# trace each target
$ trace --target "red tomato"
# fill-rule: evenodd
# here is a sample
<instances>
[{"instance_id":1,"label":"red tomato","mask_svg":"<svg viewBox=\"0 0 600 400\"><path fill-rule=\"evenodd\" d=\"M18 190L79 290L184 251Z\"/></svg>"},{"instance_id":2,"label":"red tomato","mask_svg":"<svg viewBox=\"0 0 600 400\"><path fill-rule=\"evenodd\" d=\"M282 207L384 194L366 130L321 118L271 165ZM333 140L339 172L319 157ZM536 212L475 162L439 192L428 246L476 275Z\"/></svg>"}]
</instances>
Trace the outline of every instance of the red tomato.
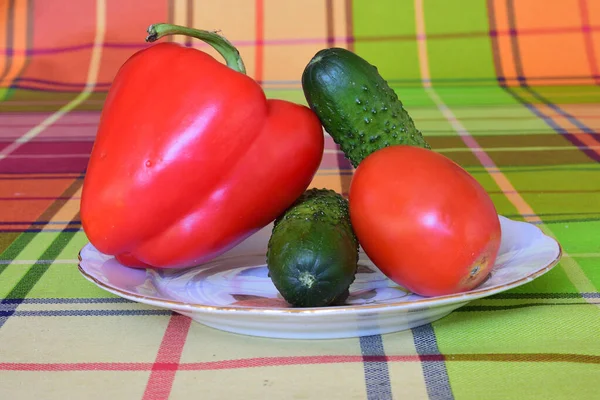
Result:
<instances>
[{"instance_id":1,"label":"red tomato","mask_svg":"<svg viewBox=\"0 0 600 400\"><path fill-rule=\"evenodd\" d=\"M425 296L441 296L473 289L487 277L497 256L501 238L500 222L494 205L486 191L469 173L448 158L431 150L409 146L390 146L374 152L360 163L351 183L349 198L351 220L359 241L365 252L378 268L393 281L417 294Z\"/></svg>"}]
</instances>

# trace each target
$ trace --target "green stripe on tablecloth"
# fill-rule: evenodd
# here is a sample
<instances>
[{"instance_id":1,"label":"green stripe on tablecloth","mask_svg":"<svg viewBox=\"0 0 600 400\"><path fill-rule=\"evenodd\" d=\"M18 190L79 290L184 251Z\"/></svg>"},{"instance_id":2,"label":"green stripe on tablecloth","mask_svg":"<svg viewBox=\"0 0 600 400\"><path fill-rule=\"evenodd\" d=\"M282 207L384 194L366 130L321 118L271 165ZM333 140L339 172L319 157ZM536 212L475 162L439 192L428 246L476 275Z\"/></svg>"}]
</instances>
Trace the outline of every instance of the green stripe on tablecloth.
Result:
<instances>
[{"instance_id":1,"label":"green stripe on tablecloth","mask_svg":"<svg viewBox=\"0 0 600 400\"><path fill-rule=\"evenodd\" d=\"M578 193L545 193L541 192L532 194L526 193L521 196L540 214L547 215L558 214L554 217L559 220L592 220L600 218L600 210L597 208L600 203L600 192ZM546 218L543 219L550 221L554 218Z\"/></svg>"},{"instance_id":2,"label":"green stripe on tablecloth","mask_svg":"<svg viewBox=\"0 0 600 400\"><path fill-rule=\"evenodd\" d=\"M541 294L558 293L578 293L577 289L570 281L564 270L558 266L557 266L542 276L530 282L506 292L507 293L537 293Z\"/></svg>"},{"instance_id":3,"label":"green stripe on tablecloth","mask_svg":"<svg viewBox=\"0 0 600 400\"><path fill-rule=\"evenodd\" d=\"M2 253L17 239L20 234L19 232L8 232L0 234L0 260L4 258L2 258ZM0 270L0 275L1 273L1 268Z\"/></svg>"},{"instance_id":4,"label":"green stripe on tablecloth","mask_svg":"<svg viewBox=\"0 0 600 400\"><path fill-rule=\"evenodd\" d=\"M59 259L75 258L84 245L88 243L87 237L83 231L78 231L73 237L70 242L69 242L58 256Z\"/></svg>"},{"instance_id":5,"label":"green stripe on tablecloth","mask_svg":"<svg viewBox=\"0 0 600 400\"><path fill-rule=\"evenodd\" d=\"M597 256L591 257L579 257L575 256L574 258L580 266L588 278L594 285L597 291L600 291L600 245L592 246L592 248L595 248ZM600 231L600 223L586 223L584 224L571 224L570 229L575 231L574 235L581 234L593 235L592 231L596 233Z\"/></svg>"},{"instance_id":6,"label":"green stripe on tablecloth","mask_svg":"<svg viewBox=\"0 0 600 400\"><path fill-rule=\"evenodd\" d=\"M79 92L44 91L21 89L15 89L5 101L1 102L3 112L54 112L58 110L77 96ZM93 92L74 109L80 110L87 110L100 111L102 107L107 94L106 92Z\"/></svg>"},{"instance_id":7,"label":"green stripe on tablecloth","mask_svg":"<svg viewBox=\"0 0 600 400\"><path fill-rule=\"evenodd\" d=\"M98 288L84 279L78 270L76 261L70 263L48 264L34 267L45 269L43 275L39 277L39 282L32 288L26 297L43 298L52 298L56 297L71 298L89 298L114 297L111 294ZM77 260L77 255L81 249L87 242L87 238L83 232L58 233L39 232L33 239L20 253L14 260L19 261L39 259L50 263L53 259L62 260ZM32 268L30 264L15 264L7 266L0 281L0 297L5 297L25 274ZM44 254L48 255L48 243L61 243L54 248L58 253L52 254L52 258L46 260Z\"/></svg>"},{"instance_id":8,"label":"green stripe on tablecloth","mask_svg":"<svg viewBox=\"0 0 600 400\"><path fill-rule=\"evenodd\" d=\"M486 36L476 38L461 38L438 40L427 40L427 46L429 51L430 69L432 83L437 88L443 86L459 86L463 88L470 86L479 86L483 83L476 81L463 81L458 82L450 80L456 76L456 70L460 70L462 75L474 79L490 79L493 75L493 64L492 57L489 50L489 40ZM484 81L484 85L495 85L495 80Z\"/></svg>"},{"instance_id":9,"label":"green stripe on tablecloth","mask_svg":"<svg viewBox=\"0 0 600 400\"><path fill-rule=\"evenodd\" d=\"M11 259L14 260L28 260L37 259L47 248L49 243L53 242L62 233L58 232L46 232L43 231L32 234L26 246L24 246L22 250ZM72 256L68 258L74 258ZM27 235L30 235L28 232Z\"/></svg>"},{"instance_id":10,"label":"green stripe on tablecloth","mask_svg":"<svg viewBox=\"0 0 600 400\"><path fill-rule=\"evenodd\" d=\"M37 233L33 232L24 232L19 235L10 239L12 239L11 243L6 243L6 247L0 255L0 260L10 260L14 259L19 256L21 252L33 239ZM2 267L0 264L0 276L2 273Z\"/></svg>"},{"instance_id":11,"label":"green stripe on tablecloth","mask_svg":"<svg viewBox=\"0 0 600 400\"><path fill-rule=\"evenodd\" d=\"M45 271L38 281L27 294L27 298L106 298L117 297L103 290L89 282L81 275L77 267L77 263L56 264L49 264L41 266ZM7 298L9 294L17 284L32 267L32 265L16 264L18 265L10 265L4 272L0 281L0 298Z\"/></svg>"},{"instance_id":12,"label":"green stripe on tablecloth","mask_svg":"<svg viewBox=\"0 0 600 400\"><path fill-rule=\"evenodd\" d=\"M506 174L517 190L523 191L522 195L537 213L544 215L543 220L548 222L550 228L566 251L570 253L593 253L600 252L600 245L597 234L600 230L600 168L594 163L592 168L584 170L558 168L547 171L528 171L516 173L507 170ZM597 259L595 263L585 262L580 266L596 288L600 288L600 281L597 276Z\"/></svg>"},{"instance_id":13,"label":"green stripe on tablecloth","mask_svg":"<svg viewBox=\"0 0 600 400\"><path fill-rule=\"evenodd\" d=\"M566 251L573 253L596 253L600 252L600 243L598 239L598 232L600 232L600 221L594 221L592 222L572 222L550 225L550 228ZM591 259L583 258L575 258L576 261L583 261L579 265L584 274L590 281L597 291L600 291L600 277L599 258ZM596 316L600 322L600 307ZM600 333L600 325L596 330Z\"/></svg>"},{"instance_id":14,"label":"green stripe on tablecloth","mask_svg":"<svg viewBox=\"0 0 600 400\"><path fill-rule=\"evenodd\" d=\"M565 171L574 173L585 172L591 172L596 173L600 172L600 163L589 163L591 164L569 165L544 165L523 167L523 166L514 167L510 166L506 166L502 168L502 171L513 174L519 174L535 172L541 172L546 173L555 171L558 172L565 172ZM472 167L468 168L469 172L477 174L486 172L482 167ZM571 183L578 184L581 182L575 181ZM535 185L535 181L530 183Z\"/></svg>"},{"instance_id":15,"label":"green stripe on tablecloth","mask_svg":"<svg viewBox=\"0 0 600 400\"><path fill-rule=\"evenodd\" d=\"M581 253L600 253L600 243L598 239L598 232L600 232L600 222L596 221L591 222L587 222L558 224L551 229L559 236L562 244L567 248L569 252L576 254Z\"/></svg>"},{"instance_id":16,"label":"green stripe on tablecloth","mask_svg":"<svg viewBox=\"0 0 600 400\"><path fill-rule=\"evenodd\" d=\"M43 231L36 234L29 243L18 255L13 258L15 260L28 260L37 259L46 249L48 244L64 233L60 232L45 232ZM77 258L77 254L86 242L87 244L87 238L83 231L77 231L73 237L57 257L59 259L72 259Z\"/></svg>"},{"instance_id":17,"label":"green stripe on tablecloth","mask_svg":"<svg viewBox=\"0 0 600 400\"><path fill-rule=\"evenodd\" d=\"M400 36L410 36L415 34L414 7L410 2L393 0L379 0L377 1L353 1L353 25L354 35L357 39Z\"/></svg>"},{"instance_id":18,"label":"green stripe on tablecloth","mask_svg":"<svg viewBox=\"0 0 600 400\"><path fill-rule=\"evenodd\" d=\"M2 265L3 269L2 274L0 278L0 300L7 297L13 288L23 277L27 272L30 266L18 265Z\"/></svg>"},{"instance_id":19,"label":"green stripe on tablecloth","mask_svg":"<svg viewBox=\"0 0 600 400\"><path fill-rule=\"evenodd\" d=\"M377 66L380 73L388 80L412 80L414 85L419 79L419 70L416 41L412 38L408 39L415 32L414 11L412 4L405 2L399 2L395 0L380 0L376 1L353 1L353 32L357 41L354 45L355 52Z\"/></svg>"},{"instance_id":20,"label":"green stripe on tablecloth","mask_svg":"<svg viewBox=\"0 0 600 400\"><path fill-rule=\"evenodd\" d=\"M536 93L556 104L600 103L600 87L591 85L588 86L535 86L534 88ZM510 89L533 104L542 104L542 101L538 98L532 95L528 89L519 87L515 87Z\"/></svg>"},{"instance_id":21,"label":"green stripe on tablecloth","mask_svg":"<svg viewBox=\"0 0 600 400\"><path fill-rule=\"evenodd\" d=\"M478 354L491 353L564 353L600 355L600 341L597 341L599 310L596 304L585 305L579 304L571 306L551 306L477 312L461 312L453 313L433 323L437 334L439 350L445 354L469 354L476 348ZM503 301L496 301L493 305L500 305ZM473 302L468 305L477 305L481 302Z\"/></svg>"},{"instance_id":22,"label":"green stripe on tablecloth","mask_svg":"<svg viewBox=\"0 0 600 400\"><path fill-rule=\"evenodd\" d=\"M448 105L453 107L453 111L457 117L469 116L473 114L488 117L502 117L531 116L533 121L537 121L532 130L542 127L546 130L550 129L543 121L535 119L533 115L524 107L500 88L491 86L487 87L436 87L436 91ZM413 119L418 120L422 118L431 118L439 113L434 104L422 87L406 87L399 83L391 81L389 74L381 74L396 92L398 96ZM264 89L268 98L277 98L307 104L302 90L299 86L298 88L277 90ZM485 114L480 114L480 111L485 111Z\"/></svg>"},{"instance_id":23,"label":"green stripe on tablecloth","mask_svg":"<svg viewBox=\"0 0 600 400\"><path fill-rule=\"evenodd\" d=\"M49 264L53 260L76 260L79 251L87 241L85 234L80 232L40 232L36 234L25 234L31 237L27 244L14 259L15 261L34 260L41 260L45 263L39 265L25 264L2 265L5 269L0 280L0 297L15 298L29 297L40 298L52 298L56 297L71 298L90 298L113 297L111 294L98 288L84 279L79 272L76 262L55 264Z\"/></svg>"},{"instance_id":24,"label":"green stripe on tablecloth","mask_svg":"<svg viewBox=\"0 0 600 400\"><path fill-rule=\"evenodd\" d=\"M456 3L443 0L429 0L424 2L424 11L426 31L427 35L449 35L461 33L487 32L488 28L487 19L487 10L485 2L478 0L461 0L460 5ZM428 45L434 39L428 38ZM432 59L429 64L433 64Z\"/></svg>"},{"instance_id":25,"label":"green stripe on tablecloth","mask_svg":"<svg viewBox=\"0 0 600 400\"><path fill-rule=\"evenodd\" d=\"M11 98L15 91L15 89L7 88L0 88L0 102L8 100Z\"/></svg>"},{"instance_id":26,"label":"green stripe on tablecloth","mask_svg":"<svg viewBox=\"0 0 600 400\"><path fill-rule=\"evenodd\" d=\"M115 298L116 296L106 291L101 289L84 278L79 271L76 263L68 265L61 265L55 264L50 266L45 273L40 279L37 285L34 286L28 294L26 298Z\"/></svg>"},{"instance_id":27,"label":"green stripe on tablecloth","mask_svg":"<svg viewBox=\"0 0 600 400\"><path fill-rule=\"evenodd\" d=\"M444 82L443 79L462 77L470 79L484 79L485 85L495 85L495 74L489 37L485 36L448 38L437 39L437 35L465 34L487 32L488 28L486 2L477 0L462 0L459 6L456 2L438 1L423 1L425 25L425 31L427 35L428 62L432 83L437 88L442 85L451 85L456 86L458 82ZM481 85L481 82L474 81L469 85ZM468 82L460 82L460 86L469 86Z\"/></svg>"},{"instance_id":28,"label":"green stripe on tablecloth","mask_svg":"<svg viewBox=\"0 0 600 400\"><path fill-rule=\"evenodd\" d=\"M489 88L487 91L490 99L502 105L494 107L484 107L480 106L466 107L453 107L453 111L456 117L460 119L465 128L471 132L473 136L496 135L515 135L526 134L530 135L543 134L556 134L548 125L534 115L520 104L514 102L514 98L510 97L503 91L497 88ZM452 105L460 101L460 97L456 96L453 90L436 90L445 101ZM484 99L483 91L479 98ZM512 99L512 104L508 102Z\"/></svg>"},{"instance_id":29,"label":"green stripe on tablecloth","mask_svg":"<svg viewBox=\"0 0 600 400\"><path fill-rule=\"evenodd\" d=\"M487 111L498 106L507 106L522 107L522 105L514 100L514 98L507 96L506 92L499 88L494 86L470 87L441 87L435 86L436 92L449 107L453 107L453 112L460 110L460 108L454 108L454 107L475 106L477 110L480 108Z\"/></svg>"},{"instance_id":30,"label":"green stripe on tablecloth","mask_svg":"<svg viewBox=\"0 0 600 400\"><path fill-rule=\"evenodd\" d=\"M307 105L307 101L301 88L297 88L295 89L273 90L268 89L264 90L266 97L272 99L281 99L294 102L303 105ZM298 86L300 85L298 82Z\"/></svg>"},{"instance_id":31,"label":"green stripe on tablecloth","mask_svg":"<svg viewBox=\"0 0 600 400\"><path fill-rule=\"evenodd\" d=\"M396 92L413 118L418 117L420 112L427 116L438 111L431 108L434 105L425 93L421 87L404 87L398 83L388 82L389 84ZM297 88L277 89L278 90L268 88L264 90L266 97L286 100L291 101L305 105L307 104L303 91L300 85L300 81L297 81Z\"/></svg>"},{"instance_id":32,"label":"green stripe on tablecloth","mask_svg":"<svg viewBox=\"0 0 600 400\"><path fill-rule=\"evenodd\" d=\"M482 298L458 309L461 312L466 311L468 312L473 311L477 308L488 307L493 310L505 307L528 306L550 306L558 304L561 305L587 305L596 300L600 303L600 294L596 292L591 293L567 292L549 292L545 293L529 292L518 293L510 291Z\"/></svg>"},{"instance_id":33,"label":"green stripe on tablecloth","mask_svg":"<svg viewBox=\"0 0 600 400\"><path fill-rule=\"evenodd\" d=\"M24 254L31 257L24 259L55 260L76 233L77 232L64 232L59 235L45 232L32 233L28 232L24 232L13 241L0 255L0 259L4 261L18 259ZM38 281L49 268L48 264L31 265L22 276L19 281L10 283L11 289L7 290L8 281L0 287L0 291L6 292L5 297L21 299L28 295L29 291L36 285ZM50 221L52 217L58 213L65 204L66 200L55 200L37 219L37 221ZM76 179L71 184L61 195L60 198L70 198L78 191L82 184L82 180ZM0 281L2 281L1 277L8 267L7 263L0 266ZM43 237L49 239L47 235L54 235L53 240L39 240ZM79 213L73 218L73 222L79 220ZM12 273L13 278L16 275Z\"/></svg>"},{"instance_id":34,"label":"green stripe on tablecloth","mask_svg":"<svg viewBox=\"0 0 600 400\"><path fill-rule=\"evenodd\" d=\"M543 362L539 361L525 362L518 362L450 361L446 363L451 378L452 388L456 399L465 400L495 400L518 399L524 400L543 399L591 399L597 396L597 379L600 372L600 366L596 365L559 362Z\"/></svg>"},{"instance_id":35,"label":"green stripe on tablecloth","mask_svg":"<svg viewBox=\"0 0 600 400\"><path fill-rule=\"evenodd\" d=\"M394 89L410 115L414 118L419 118L419 113L423 113L426 115L434 114L440 112L435 108L435 104L426 93L422 87L402 87L401 85L390 83L390 86ZM386 80L387 76L382 75Z\"/></svg>"},{"instance_id":36,"label":"green stripe on tablecloth","mask_svg":"<svg viewBox=\"0 0 600 400\"><path fill-rule=\"evenodd\" d=\"M444 86L435 81L436 91L450 105L496 106L513 105L515 100L502 95L503 90L490 84L479 86L466 86L461 82L454 87ZM14 89L10 98L2 103L3 111L7 112L28 111L55 111L75 97L73 92L44 92L21 89ZM552 102L568 104L575 103L596 103L600 101L600 88L596 86L536 86L535 91ZM424 105L433 105L431 101L421 88L418 73L408 80L397 81L399 72L393 72L397 68L401 68L407 60L403 58L403 62L387 66L393 71L389 72L383 71L384 76L396 90L400 98L412 108ZM290 89L264 89L267 97L284 99L306 104L300 85L300 76ZM92 94L77 108L83 110L101 110L106 93L100 92ZM535 104L541 104L539 100L523 89L517 87L510 89ZM410 49L408 60L409 64L413 63L412 59L417 59L416 47ZM360 54L379 67L378 59L374 59L368 54ZM503 112L502 108L489 108L490 113ZM370 42L365 42L358 47L374 45ZM460 115L460 109L453 109L456 115Z\"/></svg>"},{"instance_id":37,"label":"green stripe on tablecloth","mask_svg":"<svg viewBox=\"0 0 600 400\"><path fill-rule=\"evenodd\" d=\"M497 192L495 193L491 193L490 196L497 210L498 214L503 215L513 215L517 213L516 209L514 206L500 190L495 182L488 173L484 174L473 174L473 176L483 187L486 191L491 192ZM511 218L516 220L520 218Z\"/></svg>"},{"instance_id":38,"label":"green stripe on tablecloth","mask_svg":"<svg viewBox=\"0 0 600 400\"><path fill-rule=\"evenodd\" d=\"M507 136L506 141L510 141L510 136L522 135L540 135L557 134L546 125L540 119L526 118L510 118L513 116L520 115L515 112L496 119L487 118L477 119L469 119L463 116L459 110L455 115L463 124L466 129L474 136L499 136L497 135ZM465 113L474 111L481 114L488 110L474 109L463 110ZM545 143L538 143L539 146Z\"/></svg>"},{"instance_id":39,"label":"green stripe on tablecloth","mask_svg":"<svg viewBox=\"0 0 600 400\"><path fill-rule=\"evenodd\" d=\"M548 195L554 196L556 192L564 192L568 194L574 195L572 200L577 202L581 192L585 192L600 191L600 165L595 163L588 164L575 164L570 166L564 165L554 167L549 165L547 168L535 168L519 170L511 167L504 168L504 172L514 185L519 187L529 192L535 191L540 192L544 192L548 191Z\"/></svg>"},{"instance_id":40,"label":"green stripe on tablecloth","mask_svg":"<svg viewBox=\"0 0 600 400\"><path fill-rule=\"evenodd\" d=\"M27 297L29 293L48 269L50 265L48 264L36 264L31 266L23 277L12 289L6 296L6 298L12 298L21 299ZM74 232L63 232L52 240L46 249L40 254L39 259L42 260L55 260L76 233Z\"/></svg>"}]
</instances>

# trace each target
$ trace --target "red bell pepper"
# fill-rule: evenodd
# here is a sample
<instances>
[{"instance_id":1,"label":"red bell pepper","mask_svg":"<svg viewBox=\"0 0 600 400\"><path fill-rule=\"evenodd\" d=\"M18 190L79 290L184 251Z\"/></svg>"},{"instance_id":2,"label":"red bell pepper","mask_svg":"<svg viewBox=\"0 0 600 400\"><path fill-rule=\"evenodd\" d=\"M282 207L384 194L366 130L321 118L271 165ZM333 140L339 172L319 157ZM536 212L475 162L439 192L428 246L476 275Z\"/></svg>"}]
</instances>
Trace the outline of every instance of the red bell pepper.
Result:
<instances>
[{"instance_id":1,"label":"red bell pepper","mask_svg":"<svg viewBox=\"0 0 600 400\"><path fill-rule=\"evenodd\" d=\"M205 52L172 43L155 44L134 54L120 68L108 93L84 180L81 204L82 225L90 243L103 253L115 256L123 264L134 267L174 268L192 266L210 260L235 246L281 214L309 185L322 159L324 140L320 119L307 107L283 100L267 99L259 84L245 74L244 66L237 50L223 37L215 33L166 24L150 26L148 41L154 41L165 35L184 34L204 40L215 48L228 61L226 66Z\"/></svg>"}]
</instances>

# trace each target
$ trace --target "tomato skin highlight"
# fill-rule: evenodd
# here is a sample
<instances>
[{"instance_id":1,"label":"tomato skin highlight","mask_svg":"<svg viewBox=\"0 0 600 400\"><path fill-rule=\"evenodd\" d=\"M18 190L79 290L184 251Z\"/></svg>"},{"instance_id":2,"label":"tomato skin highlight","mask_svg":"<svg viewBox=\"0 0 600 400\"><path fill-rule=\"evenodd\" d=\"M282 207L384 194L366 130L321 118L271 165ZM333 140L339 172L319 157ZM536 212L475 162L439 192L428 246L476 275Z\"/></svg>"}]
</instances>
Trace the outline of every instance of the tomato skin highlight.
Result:
<instances>
[{"instance_id":1,"label":"tomato skin highlight","mask_svg":"<svg viewBox=\"0 0 600 400\"><path fill-rule=\"evenodd\" d=\"M358 166L352 180L349 193L350 215L355 232L364 251L380 270L394 282L417 294L424 296L441 296L471 290L486 279L496 260L501 241L501 228L496 208L486 191L468 172L448 158L434 151L417 147L400 145L387 147L370 154Z\"/></svg>"}]
</instances>

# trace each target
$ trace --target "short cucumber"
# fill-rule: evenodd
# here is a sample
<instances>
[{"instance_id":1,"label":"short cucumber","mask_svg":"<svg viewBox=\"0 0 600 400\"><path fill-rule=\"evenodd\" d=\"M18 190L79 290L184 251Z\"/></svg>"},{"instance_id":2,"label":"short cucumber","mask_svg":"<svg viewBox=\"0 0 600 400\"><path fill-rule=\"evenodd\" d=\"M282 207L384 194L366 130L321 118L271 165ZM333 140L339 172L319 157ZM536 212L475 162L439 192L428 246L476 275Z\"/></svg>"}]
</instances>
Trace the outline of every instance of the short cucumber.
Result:
<instances>
[{"instance_id":1,"label":"short cucumber","mask_svg":"<svg viewBox=\"0 0 600 400\"><path fill-rule=\"evenodd\" d=\"M430 148L395 92L378 72L377 68L353 52L340 48L329 48L318 51L305 68L302 77L303 90L309 106L318 116L324 127L355 167L367 156L378 149L392 145L409 145Z\"/></svg>"},{"instance_id":2,"label":"short cucumber","mask_svg":"<svg viewBox=\"0 0 600 400\"><path fill-rule=\"evenodd\" d=\"M355 278L358 260L358 242L350 222L348 201L333 190L316 188L305 191L287 211L275 220L271 236L268 243L267 262L270 277L276 288L287 302L296 307L318 307L338 304L346 299L349 287Z\"/></svg>"}]
</instances>

